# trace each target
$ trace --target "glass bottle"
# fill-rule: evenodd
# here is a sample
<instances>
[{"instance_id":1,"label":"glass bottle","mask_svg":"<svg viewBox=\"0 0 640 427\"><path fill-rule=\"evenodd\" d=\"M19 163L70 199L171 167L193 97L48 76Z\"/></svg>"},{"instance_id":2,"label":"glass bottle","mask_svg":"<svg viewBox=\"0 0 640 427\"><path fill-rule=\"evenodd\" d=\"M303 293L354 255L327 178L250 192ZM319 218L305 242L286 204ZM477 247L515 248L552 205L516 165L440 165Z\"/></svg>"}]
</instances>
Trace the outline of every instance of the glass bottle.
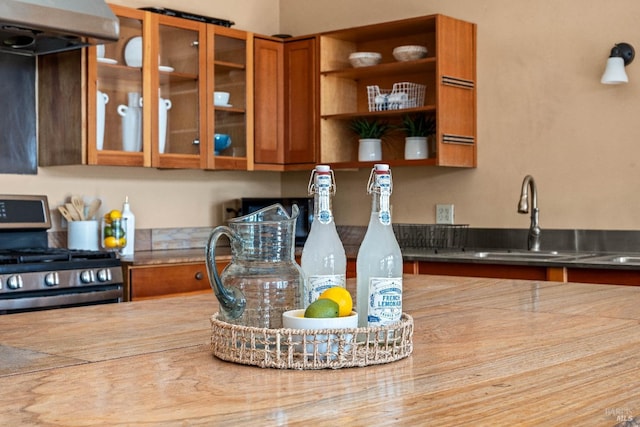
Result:
<instances>
[{"instance_id":1,"label":"glass bottle","mask_svg":"<svg viewBox=\"0 0 640 427\"><path fill-rule=\"evenodd\" d=\"M328 165L317 165L311 174L308 189L310 194L314 194L314 217L309 234L303 248L301 259L301 267L305 276L305 286L303 304L305 308L319 297L324 290L333 287L346 287L346 257L344 248L337 232L332 211L331 201L336 189L333 173Z\"/></svg>"},{"instance_id":2,"label":"glass bottle","mask_svg":"<svg viewBox=\"0 0 640 427\"><path fill-rule=\"evenodd\" d=\"M131 211L128 196L126 196L123 204L122 213L122 218L126 218L126 231L125 229L127 243L126 243L125 247L121 249L120 254L123 256L134 256L135 234L135 214Z\"/></svg>"},{"instance_id":3,"label":"glass bottle","mask_svg":"<svg viewBox=\"0 0 640 427\"><path fill-rule=\"evenodd\" d=\"M372 195L372 209L368 227L358 253L356 270L357 278L357 309L359 321L359 327L376 326L383 326L399 321L402 313L402 255L392 227L390 205L390 196L392 192L392 181L391 172L387 164L376 164L371 172L367 188L368 193Z\"/></svg>"}]
</instances>

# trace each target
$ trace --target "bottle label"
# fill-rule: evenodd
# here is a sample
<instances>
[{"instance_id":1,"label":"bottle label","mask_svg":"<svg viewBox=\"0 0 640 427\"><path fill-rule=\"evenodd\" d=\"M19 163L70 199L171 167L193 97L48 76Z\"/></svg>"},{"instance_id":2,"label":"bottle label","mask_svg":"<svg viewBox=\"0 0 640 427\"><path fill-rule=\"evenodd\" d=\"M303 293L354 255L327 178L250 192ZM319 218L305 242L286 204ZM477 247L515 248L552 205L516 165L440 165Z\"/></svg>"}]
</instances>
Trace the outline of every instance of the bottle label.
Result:
<instances>
[{"instance_id":1,"label":"bottle label","mask_svg":"<svg viewBox=\"0 0 640 427\"><path fill-rule=\"evenodd\" d=\"M391 278L371 277L369 281L368 320L368 326L383 326L400 321L402 312L402 277Z\"/></svg>"},{"instance_id":2,"label":"bottle label","mask_svg":"<svg viewBox=\"0 0 640 427\"><path fill-rule=\"evenodd\" d=\"M327 174L317 174L316 177L316 187L318 194L318 199L319 205L318 210L318 214L317 218L319 222L323 224L329 224L332 220L332 213L329 206L329 202L331 185L331 175Z\"/></svg>"},{"instance_id":3,"label":"bottle label","mask_svg":"<svg viewBox=\"0 0 640 427\"><path fill-rule=\"evenodd\" d=\"M305 307L317 300L321 293L330 288L335 287L340 287L344 288L346 285L346 278L344 274L339 274L335 275L313 275L307 277L307 284L304 299L304 305Z\"/></svg>"},{"instance_id":4,"label":"bottle label","mask_svg":"<svg viewBox=\"0 0 640 427\"><path fill-rule=\"evenodd\" d=\"M391 191L391 175L387 173L385 174L380 174L376 175L376 182L380 192L380 203L379 220L381 224L386 225L391 225L390 199Z\"/></svg>"}]
</instances>

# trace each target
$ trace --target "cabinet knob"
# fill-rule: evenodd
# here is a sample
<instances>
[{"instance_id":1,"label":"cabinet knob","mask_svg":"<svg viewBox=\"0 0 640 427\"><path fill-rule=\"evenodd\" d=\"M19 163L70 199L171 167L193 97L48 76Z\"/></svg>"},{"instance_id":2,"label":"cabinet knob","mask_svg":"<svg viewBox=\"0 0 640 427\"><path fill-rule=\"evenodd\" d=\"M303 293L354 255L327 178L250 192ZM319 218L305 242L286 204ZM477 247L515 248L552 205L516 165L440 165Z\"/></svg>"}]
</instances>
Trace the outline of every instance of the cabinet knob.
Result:
<instances>
[{"instance_id":1,"label":"cabinet knob","mask_svg":"<svg viewBox=\"0 0 640 427\"><path fill-rule=\"evenodd\" d=\"M198 47L199 45L199 41L197 40L195 40L191 42L191 46L194 47Z\"/></svg>"},{"instance_id":2,"label":"cabinet knob","mask_svg":"<svg viewBox=\"0 0 640 427\"><path fill-rule=\"evenodd\" d=\"M197 280L202 280L204 276L202 272L198 271L197 273L196 271L195 278Z\"/></svg>"}]
</instances>

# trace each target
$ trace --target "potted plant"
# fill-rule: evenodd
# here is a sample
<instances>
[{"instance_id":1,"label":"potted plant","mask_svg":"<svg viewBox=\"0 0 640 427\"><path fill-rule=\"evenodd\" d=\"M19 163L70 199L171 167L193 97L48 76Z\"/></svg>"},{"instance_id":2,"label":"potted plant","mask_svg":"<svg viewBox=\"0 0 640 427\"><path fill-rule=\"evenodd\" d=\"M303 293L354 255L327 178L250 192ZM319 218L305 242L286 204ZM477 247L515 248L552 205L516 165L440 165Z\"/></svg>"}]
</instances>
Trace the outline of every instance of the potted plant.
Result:
<instances>
[{"instance_id":1,"label":"potted plant","mask_svg":"<svg viewBox=\"0 0 640 427\"><path fill-rule=\"evenodd\" d=\"M368 120L364 118L357 118L352 121L350 125L350 129L359 136L359 140L358 161L377 161L382 160L381 139L392 127L386 122L379 119Z\"/></svg>"},{"instance_id":2,"label":"potted plant","mask_svg":"<svg viewBox=\"0 0 640 427\"><path fill-rule=\"evenodd\" d=\"M436 133L436 122L434 117L423 114L415 115L404 115L402 119L402 125L400 129L405 133L405 159L424 159L429 157L427 141L427 138Z\"/></svg>"}]
</instances>

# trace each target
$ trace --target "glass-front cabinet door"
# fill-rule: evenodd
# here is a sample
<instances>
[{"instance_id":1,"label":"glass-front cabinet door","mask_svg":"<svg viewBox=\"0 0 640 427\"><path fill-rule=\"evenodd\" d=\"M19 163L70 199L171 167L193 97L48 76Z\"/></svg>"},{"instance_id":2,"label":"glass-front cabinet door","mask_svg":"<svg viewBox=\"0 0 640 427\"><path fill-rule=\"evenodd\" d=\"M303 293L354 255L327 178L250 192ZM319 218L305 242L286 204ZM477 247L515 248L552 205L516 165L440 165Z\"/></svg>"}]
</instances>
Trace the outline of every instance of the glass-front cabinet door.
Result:
<instances>
[{"instance_id":1,"label":"glass-front cabinet door","mask_svg":"<svg viewBox=\"0 0 640 427\"><path fill-rule=\"evenodd\" d=\"M87 163L96 165L150 166L151 159L144 151L144 128L146 124L143 113L144 69L143 52L144 12L130 9L122 9L116 6L111 6L120 20L120 38L118 42L101 45L89 49L88 60L88 126Z\"/></svg>"},{"instance_id":2,"label":"glass-front cabinet door","mask_svg":"<svg viewBox=\"0 0 640 427\"><path fill-rule=\"evenodd\" d=\"M252 91L253 78L252 65L252 33L209 24L207 40L208 60L209 65L207 79L209 83L208 88L210 92L208 121L211 140L207 142L210 146L207 169L228 169L245 170L253 168L253 98L247 95Z\"/></svg>"},{"instance_id":3,"label":"glass-front cabinet door","mask_svg":"<svg viewBox=\"0 0 640 427\"><path fill-rule=\"evenodd\" d=\"M154 70L150 73L150 89L153 102L152 111L158 111L152 118L152 166L164 168L204 168L206 164L206 154L205 140L207 131L206 122L206 24L199 22L150 13L153 22L158 22L150 28L157 28L157 44L151 48L151 62ZM157 55L152 48L157 48Z\"/></svg>"},{"instance_id":4,"label":"glass-front cabinet door","mask_svg":"<svg viewBox=\"0 0 640 427\"><path fill-rule=\"evenodd\" d=\"M118 42L89 49L88 84L89 89L88 104L89 117L87 158L89 164L139 166L166 168L205 168L206 155L200 143L207 132L206 121L206 24L113 5L113 10L120 20L121 36Z\"/></svg>"}]
</instances>

